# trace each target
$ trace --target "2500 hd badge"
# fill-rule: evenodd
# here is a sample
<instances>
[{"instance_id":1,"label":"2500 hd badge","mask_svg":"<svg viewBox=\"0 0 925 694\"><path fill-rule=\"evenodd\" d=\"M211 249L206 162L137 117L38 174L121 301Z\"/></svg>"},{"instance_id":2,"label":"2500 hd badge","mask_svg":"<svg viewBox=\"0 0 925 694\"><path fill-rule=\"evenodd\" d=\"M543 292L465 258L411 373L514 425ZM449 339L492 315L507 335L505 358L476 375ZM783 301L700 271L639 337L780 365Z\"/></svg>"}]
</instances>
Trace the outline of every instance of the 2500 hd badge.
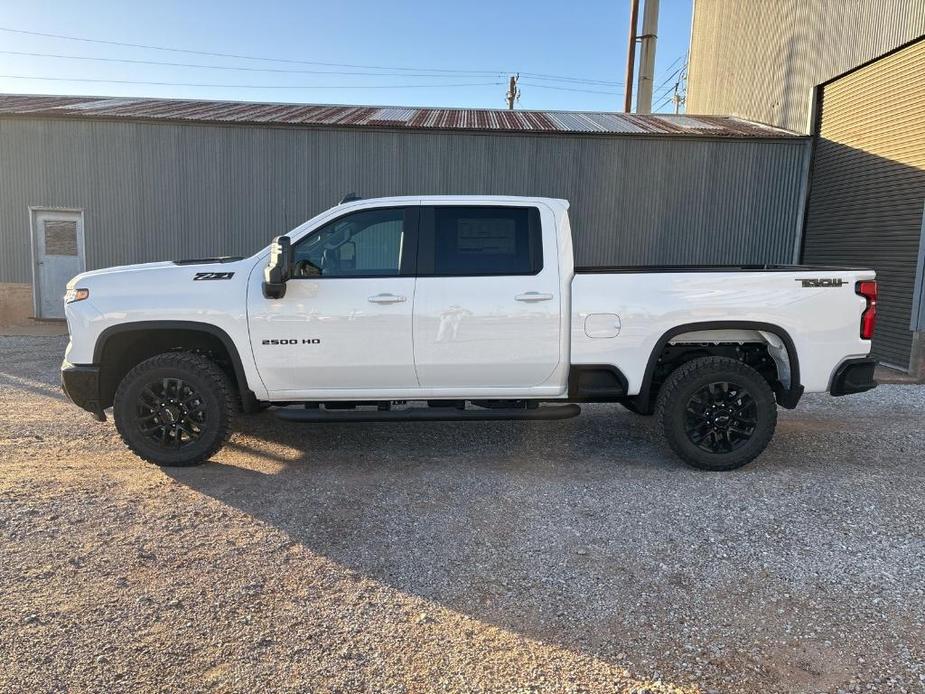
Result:
<instances>
[{"instance_id":1,"label":"2500 hd badge","mask_svg":"<svg viewBox=\"0 0 925 694\"><path fill-rule=\"evenodd\" d=\"M266 339L262 340L262 345L285 345L308 344L320 344L320 339L316 338L306 338L304 339Z\"/></svg>"}]
</instances>

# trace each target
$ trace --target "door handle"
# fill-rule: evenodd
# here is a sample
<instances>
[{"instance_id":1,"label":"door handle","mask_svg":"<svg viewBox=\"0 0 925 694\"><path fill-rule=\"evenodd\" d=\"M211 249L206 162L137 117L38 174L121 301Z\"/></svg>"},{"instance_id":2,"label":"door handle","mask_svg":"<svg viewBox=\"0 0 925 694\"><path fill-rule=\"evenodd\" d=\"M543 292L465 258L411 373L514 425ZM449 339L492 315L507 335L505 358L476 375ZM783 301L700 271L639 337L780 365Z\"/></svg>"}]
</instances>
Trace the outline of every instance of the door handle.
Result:
<instances>
[{"instance_id":1,"label":"door handle","mask_svg":"<svg viewBox=\"0 0 925 694\"><path fill-rule=\"evenodd\" d=\"M382 293L380 294L368 297L368 302L379 304L389 304L405 302L407 297L386 293Z\"/></svg>"},{"instance_id":2,"label":"door handle","mask_svg":"<svg viewBox=\"0 0 925 694\"><path fill-rule=\"evenodd\" d=\"M547 301L553 299L553 294L549 293L542 293L534 291L531 291L514 296L516 301L532 303L533 302Z\"/></svg>"}]
</instances>

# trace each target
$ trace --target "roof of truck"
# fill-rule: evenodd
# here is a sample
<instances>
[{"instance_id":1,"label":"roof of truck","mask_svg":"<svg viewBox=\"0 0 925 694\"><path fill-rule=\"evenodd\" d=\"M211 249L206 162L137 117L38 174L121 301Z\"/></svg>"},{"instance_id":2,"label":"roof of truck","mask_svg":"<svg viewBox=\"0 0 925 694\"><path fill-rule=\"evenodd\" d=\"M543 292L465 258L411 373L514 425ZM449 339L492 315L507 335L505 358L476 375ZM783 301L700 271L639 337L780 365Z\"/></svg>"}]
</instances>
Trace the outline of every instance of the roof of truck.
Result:
<instances>
[{"instance_id":1,"label":"roof of truck","mask_svg":"<svg viewBox=\"0 0 925 694\"><path fill-rule=\"evenodd\" d=\"M418 195L416 196L394 196L370 198L356 197L341 202L336 207L331 209L356 207L361 208L380 206L415 205L448 205L461 204L487 206L516 205L529 205L544 204L555 212L564 212L571 206L567 199L536 196L484 195ZM327 214L328 210L321 214Z\"/></svg>"},{"instance_id":2,"label":"roof of truck","mask_svg":"<svg viewBox=\"0 0 925 694\"><path fill-rule=\"evenodd\" d=\"M78 96L60 96L0 94L0 117L52 117L103 120L118 120L304 127L514 132L518 133L717 138L798 138L803 136L784 129L729 116L712 116L599 112L436 108L430 107L329 105L122 97Z\"/></svg>"}]
</instances>

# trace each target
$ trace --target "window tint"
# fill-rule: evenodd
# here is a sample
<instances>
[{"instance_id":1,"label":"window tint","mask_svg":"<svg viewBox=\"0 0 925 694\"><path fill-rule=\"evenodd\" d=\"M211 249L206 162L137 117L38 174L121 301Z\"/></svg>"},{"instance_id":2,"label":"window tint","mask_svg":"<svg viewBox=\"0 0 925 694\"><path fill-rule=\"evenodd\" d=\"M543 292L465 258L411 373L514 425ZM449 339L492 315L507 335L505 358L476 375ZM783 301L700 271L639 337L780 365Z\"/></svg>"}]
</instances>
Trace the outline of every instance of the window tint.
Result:
<instances>
[{"instance_id":1,"label":"window tint","mask_svg":"<svg viewBox=\"0 0 925 694\"><path fill-rule=\"evenodd\" d=\"M294 251L294 277L398 276L400 271L402 252L405 245L404 208L361 211L340 218L326 225L297 244Z\"/></svg>"},{"instance_id":2,"label":"window tint","mask_svg":"<svg viewBox=\"0 0 925 694\"><path fill-rule=\"evenodd\" d=\"M541 239L538 212L535 208L470 207L438 206L433 208L432 222L423 240L421 273L442 276L495 275L521 275L536 274L542 267Z\"/></svg>"}]
</instances>

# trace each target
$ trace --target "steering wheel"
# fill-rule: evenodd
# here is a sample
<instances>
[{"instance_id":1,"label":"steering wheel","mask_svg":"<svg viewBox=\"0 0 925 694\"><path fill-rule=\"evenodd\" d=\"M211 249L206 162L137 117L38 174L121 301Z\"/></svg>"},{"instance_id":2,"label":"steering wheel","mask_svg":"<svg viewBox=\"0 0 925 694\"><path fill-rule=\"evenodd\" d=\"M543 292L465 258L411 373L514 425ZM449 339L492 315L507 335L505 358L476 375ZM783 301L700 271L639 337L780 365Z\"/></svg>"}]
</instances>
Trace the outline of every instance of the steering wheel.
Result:
<instances>
[{"instance_id":1,"label":"steering wheel","mask_svg":"<svg viewBox=\"0 0 925 694\"><path fill-rule=\"evenodd\" d=\"M296 261L294 265L295 276L302 278L318 277L322 275L321 269L306 259Z\"/></svg>"}]
</instances>

